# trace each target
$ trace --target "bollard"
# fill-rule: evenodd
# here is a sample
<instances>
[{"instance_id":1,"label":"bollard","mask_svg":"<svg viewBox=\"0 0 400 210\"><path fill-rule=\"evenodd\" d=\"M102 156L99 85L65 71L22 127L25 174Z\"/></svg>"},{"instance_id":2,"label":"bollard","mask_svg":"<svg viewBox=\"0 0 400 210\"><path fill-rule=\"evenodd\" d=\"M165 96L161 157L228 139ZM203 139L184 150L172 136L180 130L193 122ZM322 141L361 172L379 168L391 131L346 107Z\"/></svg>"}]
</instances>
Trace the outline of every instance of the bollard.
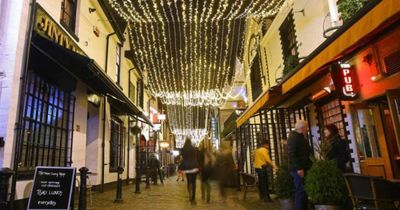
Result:
<instances>
[{"instance_id":1,"label":"bollard","mask_svg":"<svg viewBox=\"0 0 400 210\"><path fill-rule=\"evenodd\" d=\"M121 203L123 201L122 198L122 182L121 175L124 171L125 170L121 167L118 167L118 172L117 170L118 176L117 185L116 198L114 202L117 203Z\"/></svg>"},{"instance_id":2,"label":"bollard","mask_svg":"<svg viewBox=\"0 0 400 210\"><path fill-rule=\"evenodd\" d=\"M147 189L150 188L150 168L148 167L146 167L146 187Z\"/></svg>"},{"instance_id":3,"label":"bollard","mask_svg":"<svg viewBox=\"0 0 400 210\"><path fill-rule=\"evenodd\" d=\"M79 195L79 210L86 210L87 208L87 176L89 169L86 167L81 167L79 170L80 174L80 178Z\"/></svg>"},{"instance_id":4,"label":"bollard","mask_svg":"<svg viewBox=\"0 0 400 210\"><path fill-rule=\"evenodd\" d=\"M0 171L0 209L7 209L8 207L8 196L9 180L14 173L14 171L9 168L1 168Z\"/></svg>"}]
</instances>

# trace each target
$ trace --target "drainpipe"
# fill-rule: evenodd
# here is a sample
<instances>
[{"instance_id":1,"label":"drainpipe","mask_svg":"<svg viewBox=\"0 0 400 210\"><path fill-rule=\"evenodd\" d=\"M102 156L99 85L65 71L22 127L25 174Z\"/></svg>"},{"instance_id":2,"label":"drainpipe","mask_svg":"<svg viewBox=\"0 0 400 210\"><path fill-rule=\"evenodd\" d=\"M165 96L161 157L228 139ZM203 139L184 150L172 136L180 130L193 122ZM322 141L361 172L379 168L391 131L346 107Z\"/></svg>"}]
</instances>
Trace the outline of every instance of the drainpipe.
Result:
<instances>
[{"instance_id":1,"label":"drainpipe","mask_svg":"<svg viewBox=\"0 0 400 210\"><path fill-rule=\"evenodd\" d=\"M105 62L105 68L104 68L106 73L107 73L108 65L107 66L108 62L108 58L109 44L109 39L111 36L117 34L114 32L111 33L106 36L106 47Z\"/></svg>"},{"instance_id":2,"label":"drainpipe","mask_svg":"<svg viewBox=\"0 0 400 210\"><path fill-rule=\"evenodd\" d=\"M101 184L101 188L100 192L103 193L104 191L104 185L105 167L105 136L106 116L106 112L107 96L104 96L103 99L103 116L102 123L103 121L102 130L102 145L101 143L102 149L102 159Z\"/></svg>"},{"instance_id":3,"label":"drainpipe","mask_svg":"<svg viewBox=\"0 0 400 210\"><path fill-rule=\"evenodd\" d=\"M13 164L13 169L15 173L12 178L11 190L10 201L9 209L14 209L14 203L16 191L16 186L19 162L21 142L21 127L23 115L24 97L25 96L24 91L27 82L28 68L28 64L30 52L30 47L32 40L32 36L33 28L35 21L36 13L35 15L36 7L36 0L31 0L30 9L30 14L28 24L28 28L26 32L25 40L25 44L23 54L22 69L20 77L19 94L18 99L19 97L18 104L19 108L17 114L16 122L15 123L14 132L16 133L14 143L15 141Z\"/></svg>"}]
</instances>

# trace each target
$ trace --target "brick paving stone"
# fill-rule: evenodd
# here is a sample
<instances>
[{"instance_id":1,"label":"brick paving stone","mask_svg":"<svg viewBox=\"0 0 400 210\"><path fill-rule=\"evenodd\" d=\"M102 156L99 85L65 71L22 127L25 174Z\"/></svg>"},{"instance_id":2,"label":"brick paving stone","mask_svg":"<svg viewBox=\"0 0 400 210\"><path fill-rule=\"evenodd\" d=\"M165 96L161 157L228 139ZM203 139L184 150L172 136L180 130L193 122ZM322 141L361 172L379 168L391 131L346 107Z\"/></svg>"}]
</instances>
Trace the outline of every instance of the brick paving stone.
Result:
<instances>
[{"instance_id":1,"label":"brick paving stone","mask_svg":"<svg viewBox=\"0 0 400 210\"><path fill-rule=\"evenodd\" d=\"M274 210L281 210L278 199L271 203L264 203L259 200L257 192L249 192L245 202L243 199L243 192L239 192L236 188L227 188L227 198L224 202L220 197L218 187L216 183L212 183L211 190L211 202L208 204L201 199L200 180L197 181L196 205L192 205L189 201L186 189L186 179L184 183L183 181L176 182L175 177L171 177L166 180L164 185L153 185L147 190L143 182L141 186L141 194L135 194L135 185L133 184L123 187L123 203L114 203L115 195L115 190L102 193L93 192L93 206L88 209L97 210L167 210L198 210L202 209L211 210L263 210L267 209Z\"/></svg>"}]
</instances>

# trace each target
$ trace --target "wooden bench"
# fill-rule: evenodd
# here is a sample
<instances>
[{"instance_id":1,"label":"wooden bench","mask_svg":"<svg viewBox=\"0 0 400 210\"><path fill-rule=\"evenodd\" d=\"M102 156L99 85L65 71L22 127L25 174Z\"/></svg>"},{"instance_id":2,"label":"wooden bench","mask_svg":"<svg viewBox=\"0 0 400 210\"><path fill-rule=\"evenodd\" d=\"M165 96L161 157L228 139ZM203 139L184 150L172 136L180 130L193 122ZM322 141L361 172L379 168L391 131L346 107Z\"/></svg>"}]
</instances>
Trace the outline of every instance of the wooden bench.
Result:
<instances>
[{"instance_id":1,"label":"wooden bench","mask_svg":"<svg viewBox=\"0 0 400 210\"><path fill-rule=\"evenodd\" d=\"M258 187L257 178L254 176L250 174L244 173L240 173L242 178L244 189L244 190L243 200L247 200L246 199L247 192L251 189L255 189L251 191L258 191Z\"/></svg>"}]
</instances>

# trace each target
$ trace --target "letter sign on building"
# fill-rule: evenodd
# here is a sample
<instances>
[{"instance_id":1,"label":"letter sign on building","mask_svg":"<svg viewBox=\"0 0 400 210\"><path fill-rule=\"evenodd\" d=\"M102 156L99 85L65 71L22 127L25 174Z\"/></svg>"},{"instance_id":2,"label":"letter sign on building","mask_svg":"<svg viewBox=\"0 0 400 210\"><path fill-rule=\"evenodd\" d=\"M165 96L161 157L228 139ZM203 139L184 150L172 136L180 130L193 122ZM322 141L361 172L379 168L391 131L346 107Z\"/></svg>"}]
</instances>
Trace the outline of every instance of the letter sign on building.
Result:
<instances>
[{"instance_id":1,"label":"letter sign on building","mask_svg":"<svg viewBox=\"0 0 400 210\"><path fill-rule=\"evenodd\" d=\"M358 86L356 78L356 75L354 74L354 70L350 64L346 63L337 63L332 65L331 72L332 77L335 85L335 88L337 92L339 98L343 100L353 100L357 97L358 93Z\"/></svg>"}]
</instances>

